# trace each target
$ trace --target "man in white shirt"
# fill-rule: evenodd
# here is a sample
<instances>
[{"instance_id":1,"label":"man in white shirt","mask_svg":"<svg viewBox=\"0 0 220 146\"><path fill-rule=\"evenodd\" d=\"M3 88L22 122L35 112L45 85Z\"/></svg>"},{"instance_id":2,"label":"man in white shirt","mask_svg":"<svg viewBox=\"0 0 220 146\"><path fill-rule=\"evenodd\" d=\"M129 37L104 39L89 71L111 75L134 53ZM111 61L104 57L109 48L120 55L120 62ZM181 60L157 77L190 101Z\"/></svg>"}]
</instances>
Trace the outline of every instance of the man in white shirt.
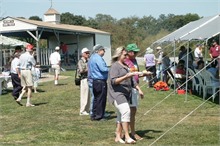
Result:
<instances>
[{"instance_id":1,"label":"man in white shirt","mask_svg":"<svg viewBox=\"0 0 220 146\"><path fill-rule=\"evenodd\" d=\"M203 56L202 51L202 45L200 44L199 43L195 49L194 54L196 60L202 59Z\"/></svg>"},{"instance_id":2,"label":"man in white shirt","mask_svg":"<svg viewBox=\"0 0 220 146\"><path fill-rule=\"evenodd\" d=\"M60 72L60 67L61 61L60 52L59 54L60 47L58 46L56 47L55 48L55 52L53 52L50 56L49 60L51 65L51 68L54 69L54 84L57 85L58 85L58 80Z\"/></svg>"},{"instance_id":3,"label":"man in white shirt","mask_svg":"<svg viewBox=\"0 0 220 146\"><path fill-rule=\"evenodd\" d=\"M13 88L12 96L13 96L15 100L19 97L19 93L22 89L20 77L19 64L19 60L20 54L21 53L17 52L13 55L14 58L11 63L11 77Z\"/></svg>"}]
</instances>

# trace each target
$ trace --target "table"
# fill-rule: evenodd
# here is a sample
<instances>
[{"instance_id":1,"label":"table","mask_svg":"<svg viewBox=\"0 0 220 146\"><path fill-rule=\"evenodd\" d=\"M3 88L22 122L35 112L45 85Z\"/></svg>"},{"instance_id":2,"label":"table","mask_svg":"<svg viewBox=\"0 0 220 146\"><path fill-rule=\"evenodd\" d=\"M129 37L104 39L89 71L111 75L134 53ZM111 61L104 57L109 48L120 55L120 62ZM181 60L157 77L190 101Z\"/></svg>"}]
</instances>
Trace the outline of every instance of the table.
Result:
<instances>
[{"instance_id":1,"label":"table","mask_svg":"<svg viewBox=\"0 0 220 146\"><path fill-rule=\"evenodd\" d=\"M2 89L3 89L2 85L5 81L7 83L11 78L11 76L7 75L2 75L1 73L0 78L0 96L2 93Z\"/></svg>"}]
</instances>

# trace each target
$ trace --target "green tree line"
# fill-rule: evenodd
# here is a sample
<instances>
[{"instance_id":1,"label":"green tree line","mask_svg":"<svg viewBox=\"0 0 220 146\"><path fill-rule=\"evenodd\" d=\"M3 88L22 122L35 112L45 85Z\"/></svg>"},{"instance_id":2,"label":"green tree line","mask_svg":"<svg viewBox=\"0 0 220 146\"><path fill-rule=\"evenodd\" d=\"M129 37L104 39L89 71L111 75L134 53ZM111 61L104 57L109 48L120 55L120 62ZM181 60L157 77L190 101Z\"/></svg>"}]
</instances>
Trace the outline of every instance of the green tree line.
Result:
<instances>
[{"instance_id":1,"label":"green tree line","mask_svg":"<svg viewBox=\"0 0 220 146\"><path fill-rule=\"evenodd\" d=\"M140 18L136 16L132 16L124 18L118 20L110 15L102 14L98 14L93 18L89 17L87 20L85 17L67 12L61 14L61 23L64 24L76 25L85 26L91 27L97 29L111 33L111 43L113 49L119 46L125 45L131 43L135 43L143 50L157 40L190 22L197 20L201 18L198 14L192 14L190 13L185 15L181 15L167 14L169 15L161 14L157 19L151 16L144 16ZM33 16L28 19L42 21L42 19L37 16Z\"/></svg>"}]
</instances>

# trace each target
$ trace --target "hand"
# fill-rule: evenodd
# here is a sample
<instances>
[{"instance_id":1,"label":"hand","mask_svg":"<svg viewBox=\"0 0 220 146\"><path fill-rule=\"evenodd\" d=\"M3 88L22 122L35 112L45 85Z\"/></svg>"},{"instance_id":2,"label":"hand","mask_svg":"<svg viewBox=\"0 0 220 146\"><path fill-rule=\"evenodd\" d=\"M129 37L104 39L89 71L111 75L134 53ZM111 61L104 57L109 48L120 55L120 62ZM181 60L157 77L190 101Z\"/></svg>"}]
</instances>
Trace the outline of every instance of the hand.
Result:
<instances>
[{"instance_id":1,"label":"hand","mask_svg":"<svg viewBox=\"0 0 220 146\"><path fill-rule=\"evenodd\" d=\"M142 100L144 98L144 94L143 94L142 90L139 90L139 94Z\"/></svg>"},{"instance_id":2,"label":"hand","mask_svg":"<svg viewBox=\"0 0 220 146\"><path fill-rule=\"evenodd\" d=\"M129 78L135 75L134 73L130 72L126 74L126 78Z\"/></svg>"},{"instance_id":3,"label":"hand","mask_svg":"<svg viewBox=\"0 0 220 146\"><path fill-rule=\"evenodd\" d=\"M152 75L153 73L149 71L144 70L143 73L145 76L148 75Z\"/></svg>"}]
</instances>

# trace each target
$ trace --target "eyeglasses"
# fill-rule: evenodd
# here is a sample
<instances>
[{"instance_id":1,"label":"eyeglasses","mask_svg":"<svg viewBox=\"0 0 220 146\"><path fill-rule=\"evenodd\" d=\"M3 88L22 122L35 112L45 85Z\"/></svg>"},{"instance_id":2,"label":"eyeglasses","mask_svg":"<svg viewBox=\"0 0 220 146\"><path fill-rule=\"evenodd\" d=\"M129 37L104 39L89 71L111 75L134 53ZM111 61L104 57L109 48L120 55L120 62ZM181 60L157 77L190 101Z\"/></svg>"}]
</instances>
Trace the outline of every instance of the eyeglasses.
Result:
<instances>
[{"instance_id":1,"label":"eyeglasses","mask_svg":"<svg viewBox=\"0 0 220 146\"><path fill-rule=\"evenodd\" d=\"M126 54L123 54L124 57L128 56L127 52Z\"/></svg>"},{"instance_id":2,"label":"eyeglasses","mask_svg":"<svg viewBox=\"0 0 220 146\"><path fill-rule=\"evenodd\" d=\"M89 52L85 52L87 54L91 54Z\"/></svg>"}]
</instances>

